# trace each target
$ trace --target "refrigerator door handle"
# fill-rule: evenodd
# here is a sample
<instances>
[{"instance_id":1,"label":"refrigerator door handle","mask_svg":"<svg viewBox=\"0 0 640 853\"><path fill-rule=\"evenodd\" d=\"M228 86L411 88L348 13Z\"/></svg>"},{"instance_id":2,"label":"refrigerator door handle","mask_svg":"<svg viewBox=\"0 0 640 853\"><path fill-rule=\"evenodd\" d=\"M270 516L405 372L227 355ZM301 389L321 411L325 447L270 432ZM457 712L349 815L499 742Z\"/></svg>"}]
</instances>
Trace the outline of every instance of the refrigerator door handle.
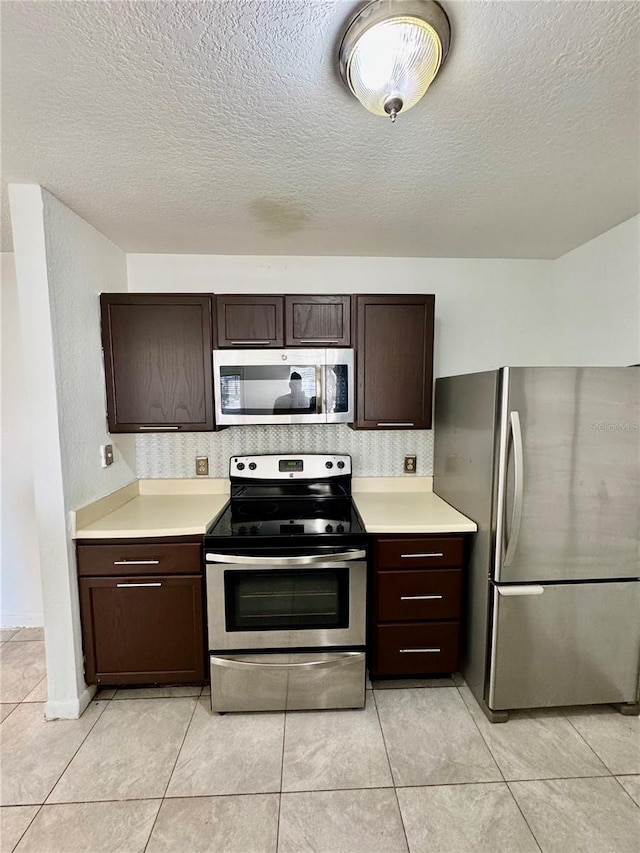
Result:
<instances>
[{"instance_id":1,"label":"refrigerator door handle","mask_svg":"<svg viewBox=\"0 0 640 853\"><path fill-rule=\"evenodd\" d=\"M544 593L544 586L537 584L530 584L532 585L497 586L496 588L499 595L507 597L516 596L526 596L539 595Z\"/></svg>"},{"instance_id":2,"label":"refrigerator door handle","mask_svg":"<svg viewBox=\"0 0 640 853\"><path fill-rule=\"evenodd\" d=\"M510 424L512 435L514 455L514 496L512 509L511 528L503 563L504 567L510 565L513 559L519 536L522 518L524 485L522 432L519 411L511 411L510 416Z\"/></svg>"}]
</instances>

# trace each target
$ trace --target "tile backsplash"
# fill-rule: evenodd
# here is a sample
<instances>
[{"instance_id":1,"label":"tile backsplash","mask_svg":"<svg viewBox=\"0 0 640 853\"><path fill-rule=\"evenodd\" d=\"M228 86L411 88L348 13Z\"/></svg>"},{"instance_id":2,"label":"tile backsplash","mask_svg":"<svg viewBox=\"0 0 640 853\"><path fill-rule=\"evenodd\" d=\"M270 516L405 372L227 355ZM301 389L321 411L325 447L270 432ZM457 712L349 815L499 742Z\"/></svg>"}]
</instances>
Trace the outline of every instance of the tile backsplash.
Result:
<instances>
[{"instance_id":1,"label":"tile backsplash","mask_svg":"<svg viewBox=\"0 0 640 853\"><path fill-rule=\"evenodd\" d=\"M381 431L353 430L343 424L330 425L307 425L237 426L215 433L149 434L136 436L137 473L139 478L195 478L195 456L207 456L209 460L209 477L228 477L229 456L268 453L345 453L352 455L354 476L402 476L405 455L417 455L417 476L431 476L433 469L433 430L391 430Z\"/></svg>"}]
</instances>

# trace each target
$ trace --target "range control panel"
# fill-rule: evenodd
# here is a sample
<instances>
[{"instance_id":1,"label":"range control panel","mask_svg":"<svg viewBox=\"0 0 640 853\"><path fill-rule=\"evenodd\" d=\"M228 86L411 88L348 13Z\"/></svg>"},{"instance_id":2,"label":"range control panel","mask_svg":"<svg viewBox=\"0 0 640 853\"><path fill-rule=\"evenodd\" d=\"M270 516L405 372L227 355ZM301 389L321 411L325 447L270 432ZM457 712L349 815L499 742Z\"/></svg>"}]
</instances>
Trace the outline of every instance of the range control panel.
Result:
<instances>
[{"instance_id":1,"label":"range control panel","mask_svg":"<svg viewBox=\"0 0 640 853\"><path fill-rule=\"evenodd\" d=\"M294 479L315 480L325 479L334 476L351 475L351 457L347 455L315 454L271 454L267 455L243 456L234 456L230 458L230 478L275 480L279 479L290 480Z\"/></svg>"}]
</instances>

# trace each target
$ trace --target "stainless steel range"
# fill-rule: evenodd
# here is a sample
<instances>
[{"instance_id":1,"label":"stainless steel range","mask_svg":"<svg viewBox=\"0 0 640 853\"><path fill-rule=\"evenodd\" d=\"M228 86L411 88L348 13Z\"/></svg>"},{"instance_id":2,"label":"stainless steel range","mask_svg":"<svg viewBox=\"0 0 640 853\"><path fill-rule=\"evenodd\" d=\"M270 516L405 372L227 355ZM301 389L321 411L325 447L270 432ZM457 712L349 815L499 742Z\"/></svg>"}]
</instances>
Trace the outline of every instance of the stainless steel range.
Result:
<instances>
[{"instance_id":1,"label":"stainless steel range","mask_svg":"<svg viewBox=\"0 0 640 853\"><path fill-rule=\"evenodd\" d=\"M351 459L348 455L289 455L236 456L230 459L231 501L204 539L206 574L212 710L220 712L295 709L353 708L365 706L365 665L367 536L351 498Z\"/></svg>"}]
</instances>

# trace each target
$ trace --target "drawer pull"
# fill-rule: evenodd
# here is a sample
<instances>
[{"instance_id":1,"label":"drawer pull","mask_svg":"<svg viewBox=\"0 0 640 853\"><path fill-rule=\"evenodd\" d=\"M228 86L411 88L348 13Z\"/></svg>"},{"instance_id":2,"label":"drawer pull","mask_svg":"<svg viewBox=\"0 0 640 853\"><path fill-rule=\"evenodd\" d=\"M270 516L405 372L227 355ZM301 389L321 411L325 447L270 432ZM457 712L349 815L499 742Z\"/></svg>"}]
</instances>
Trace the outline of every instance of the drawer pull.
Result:
<instances>
[{"instance_id":1,"label":"drawer pull","mask_svg":"<svg viewBox=\"0 0 640 853\"><path fill-rule=\"evenodd\" d=\"M244 346L248 347L257 346L268 346L272 342L269 340L251 340L249 341L231 341L232 346Z\"/></svg>"},{"instance_id":2,"label":"drawer pull","mask_svg":"<svg viewBox=\"0 0 640 853\"><path fill-rule=\"evenodd\" d=\"M162 587L162 582L138 583L133 583L118 583L116 588L122 588L145 587Z\"/></svg>"},{"instance_id":3,"label":"drawer pull","mask_svg":"<svg viewBox=\"0 0 640 853\"><path fill-rule=\"evenodd\" d=\"M340 342L336 340L321 340L312 339L308 340L299 340L299 344L310 345L339 345Z\"/></svg>"},{"instance_id":4,"label":"drawer pull","mask_svg":"<svg viewBox=\"0 0 640 853\"><path fill-rule=\"evenodd\" d=\"M149 559L147 560L126 560L114 561L113 565L158 565L161 561L157 559Z\"/></svg>"},{"instance_id":5,"label":"drawer pull","mask_svg":"<svg viewBox=\"0 0 640 853\"><path fill-rule=\"evenodd\" d=\"M445 556L443 552L426 552L424 553L401 554L401 558L420 558L441 557Z\"/></svg>"},{"instance_id":6,"label":"drawer pull","mask_svg":"<svg viewBox=\"0 0 640 853\"><path fill-rule=\"evenodd\" d=\"M422 595L404 596L400 596L400 601L421 600L439 600L443 599L443 595L436 594L438 595Z\"/></svg>"},{"instance_id":7,"label":"drawer pull","mask_svg":"<svg viewBox=\"0 0 640 853\"><path fill-rule=\"evenodd\" d=\"M413 427L415 423L411 422L381 422L376 424L377 427Z\"/></svg>"},{"instance_id":8,"label":"drawer pull","mask_svg":"<svg viewBox=\"0 0 640 853\"><path fill-rule=\"evenodd\" d=\"M442 649L438 648L409 648L405 649L399 649L399 653L440 653Z\"/></svg>"},{"instance_id":9,"label":"drawer pull","mask_svg":"<svg viewBox=\"0 0 640 853\"><path fill-rule=\"evenodd\" d=\"M161 431L165 431L178 430L181 428L178 426L162 426L156 425L152 426L143 425L139 426L139 430Z\"/></svg>"}]
</instances>

